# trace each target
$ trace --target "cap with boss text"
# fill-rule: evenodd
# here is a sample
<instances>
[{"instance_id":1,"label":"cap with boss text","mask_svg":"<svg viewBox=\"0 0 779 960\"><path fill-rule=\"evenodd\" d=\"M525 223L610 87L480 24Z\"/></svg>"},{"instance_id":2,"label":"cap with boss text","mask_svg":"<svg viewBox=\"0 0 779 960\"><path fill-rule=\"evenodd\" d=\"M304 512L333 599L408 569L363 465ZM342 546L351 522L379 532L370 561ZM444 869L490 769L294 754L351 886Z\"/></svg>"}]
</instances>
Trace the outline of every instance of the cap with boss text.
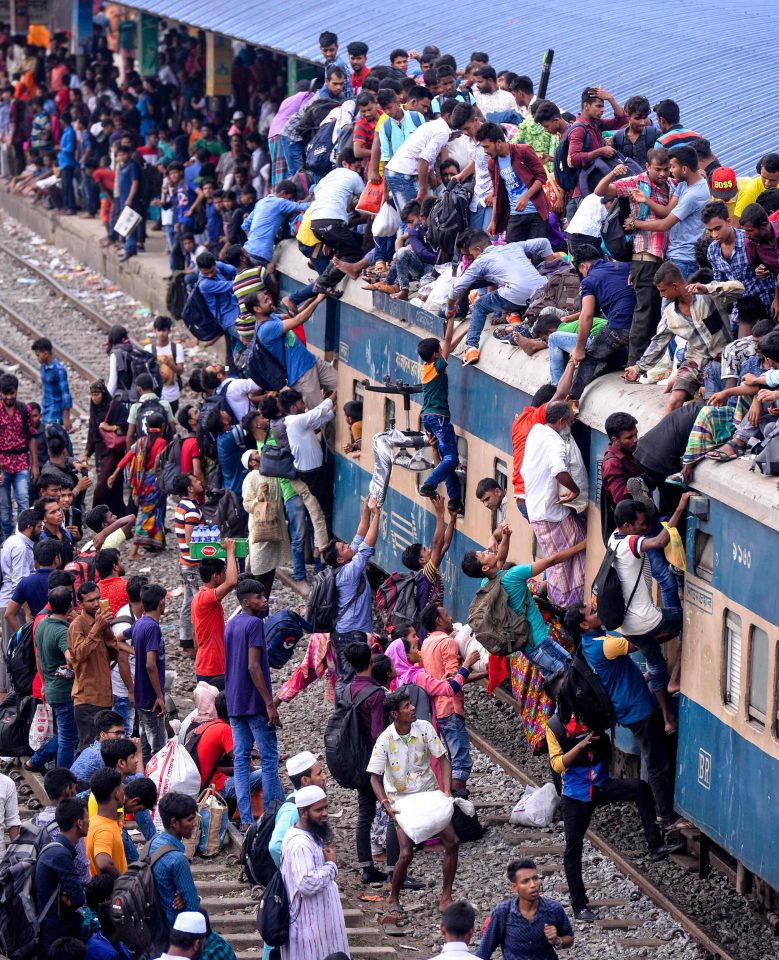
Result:
<instances>
[{"instance_id":1,"label":"cap with boss text","mask_svg":"<svg viewBox=\"0 0 779 960\"><path fill-rule=\"evenodd\" d=\"M734 198L738 192L737 176L734 168L724 167L718 167L712 173L710 177L710 188L712 196L721 200L729 200Z\"/></svg>"}]
</instances>

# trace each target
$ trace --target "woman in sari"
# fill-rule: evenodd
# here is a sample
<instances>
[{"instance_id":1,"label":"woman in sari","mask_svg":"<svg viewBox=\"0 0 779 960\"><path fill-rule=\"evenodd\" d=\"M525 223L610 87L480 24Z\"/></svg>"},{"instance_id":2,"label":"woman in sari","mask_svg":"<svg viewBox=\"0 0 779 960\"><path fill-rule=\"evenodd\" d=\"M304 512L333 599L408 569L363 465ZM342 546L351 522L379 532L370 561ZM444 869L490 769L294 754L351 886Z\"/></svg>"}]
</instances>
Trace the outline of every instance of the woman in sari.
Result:
<instances>
[{"instance_id":1,"label":"woman in sari","mask_svg":"<svg viewBox=\"0 0 779 960\"><path fill-rule=\"evenodd\" d=\"M157 484L155 473L156 462L166 445L162 432L166 425L162 414L152 413L147 418L147 436L139 437L119 462L107 482L109 488L114 485L122 469L128 467L127 478L138 509L134 531L133 544L127 560L137 560L140 547L152 551L161 551L165 548L164 526L166 506L166 497Z\"/></svg>"},{"instance_id":2,"label":"woman in sari","mask_svg":"<svg viewBox=\"0 0 779 960\"><path fill-rule=\"evenodd\" d=\"M127 416L125 407L122 403L113 401L103 380L97 380L90 384L90 396L89 419L85 458L94 454L97 479L93 494L92 506L105 505L117 516L124 516L127 512L124 500L122 485L108 486L107 480L115 470L123 454L124 440L127 430Z\"/></svg>"}]
</instances>

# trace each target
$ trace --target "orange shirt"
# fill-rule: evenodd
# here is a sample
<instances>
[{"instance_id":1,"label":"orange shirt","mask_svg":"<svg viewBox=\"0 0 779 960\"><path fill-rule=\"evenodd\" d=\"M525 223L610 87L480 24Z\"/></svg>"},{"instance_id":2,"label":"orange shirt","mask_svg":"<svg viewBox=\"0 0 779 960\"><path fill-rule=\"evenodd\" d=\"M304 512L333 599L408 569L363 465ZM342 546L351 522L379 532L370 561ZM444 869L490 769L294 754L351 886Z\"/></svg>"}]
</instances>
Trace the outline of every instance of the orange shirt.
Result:
<instances>
[{"instance_id":1,"label":"orange shirt","mask_svg":"<svg viewBox=\"0 0 779 960\"><path fill-rule=\"evenodd\" d=\"M462 665L462 660L455 641L451 636L440 631L435 631L427 636L421 648L423 666L425 671L432 677L436 679L442 679L447 675L454 676ZM437 696L433 699L436 717L445 718L455 713L464 718L465 713L464 706L464 696L461 689L458 693L452 692L451 696Z\"/></svg>"}]
</instances>

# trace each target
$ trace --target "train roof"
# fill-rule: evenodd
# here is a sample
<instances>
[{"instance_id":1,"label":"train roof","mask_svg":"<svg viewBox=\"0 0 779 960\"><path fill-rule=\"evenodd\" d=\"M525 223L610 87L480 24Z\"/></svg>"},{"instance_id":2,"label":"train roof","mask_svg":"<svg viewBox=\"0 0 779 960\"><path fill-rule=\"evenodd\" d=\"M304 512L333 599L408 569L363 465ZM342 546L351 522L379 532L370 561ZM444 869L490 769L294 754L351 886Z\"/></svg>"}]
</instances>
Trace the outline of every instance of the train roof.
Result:
<instances>
[{"instance_id":1,"label":"train roof","mask_svg":"<svg viewBox=\"0 0 779 960\"><path fill-rule=\"evenodd\" d=\"M750 471L750 459L740 459L723 465L706 460L696 468L694 488L773 529L779 530L779 492L773 478ZM617 372L597 379L583 394L578 418L590 427L603 433L605 419L612 412L622 410L635 416L643 434L662 418L667 398L661 386L626 383ZM521 350L488 337L481 343L479 370L531 396L548 381L548 357L544 351L527 357ZM380 316L390 324L418 327L420 337L430 335L430 329L414 322L414 311L404 310L404 318L381 309L375 305L372 292L362 289L361 282L347 281L341 302L369 314ZM311 273L294 241L286 241L277 248L278 263L282 272L302 283L311 283ZM420 319L431 316L421 313Z\"/></svg>"}]
</instances>

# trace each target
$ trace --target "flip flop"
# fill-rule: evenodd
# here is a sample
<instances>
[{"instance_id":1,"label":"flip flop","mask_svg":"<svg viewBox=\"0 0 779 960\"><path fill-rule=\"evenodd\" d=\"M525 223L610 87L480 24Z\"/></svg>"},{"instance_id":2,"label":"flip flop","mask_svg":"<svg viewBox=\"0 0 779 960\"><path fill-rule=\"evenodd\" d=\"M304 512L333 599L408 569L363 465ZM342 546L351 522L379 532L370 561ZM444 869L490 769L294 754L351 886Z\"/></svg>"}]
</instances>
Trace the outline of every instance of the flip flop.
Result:
<instances>
[{"instance_id":1,"label":"flip flop","mask_svg":"<svg viewBox=\"0 0 779 960\"><path fill-rule=\"evenodd\" d=\"M713 461L723 463L738 459L742 456L742 452L735 452L731 454L726 454L723 447L710 452L711 453L706 454L706 458Z\"/></svg>"},{"instance_id":2,"label":"flip flop","mask_svg":"<svg viewBox=\"0 0 779 960\"><path fill-rule=\"evenodd\" d=\"M501 342L508 343L512 343L513 331L514 333L513 327L509 325L505 325L495 329L493 332L493 337Z\"/></svg>"},{"instance_id":3,"label":"flip flop","mask_svg":"<svg viewBox=\"0 0 779 960\"><path fill-rule=\"evenodd\" d=\"M683 475L681 472L677 472L666 478L665 483L670 485L674 485L686 490L690 489L689 485L685 480Z\"/></svg>"}]
</instances>

